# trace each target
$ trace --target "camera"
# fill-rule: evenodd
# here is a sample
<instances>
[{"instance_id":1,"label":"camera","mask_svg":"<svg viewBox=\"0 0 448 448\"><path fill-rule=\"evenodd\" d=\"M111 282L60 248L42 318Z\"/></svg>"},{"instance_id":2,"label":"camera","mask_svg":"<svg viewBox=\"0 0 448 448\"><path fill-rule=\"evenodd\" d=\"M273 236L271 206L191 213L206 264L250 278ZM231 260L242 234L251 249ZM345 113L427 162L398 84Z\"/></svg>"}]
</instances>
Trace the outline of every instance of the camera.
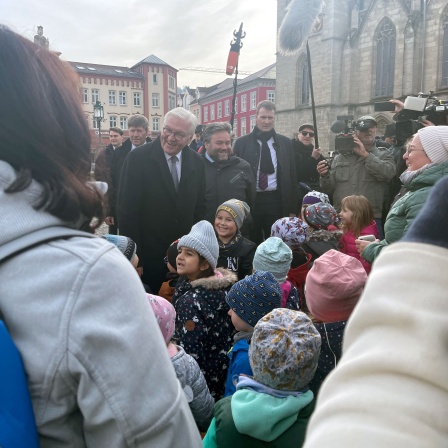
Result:
<instances>
[{"instance_id":1,"label":"camera","mask_svg":"<svg viewBox=\"0 0 448 448\"><path fill-rule=\"evenodd\" d=\"M405 99L403 110L398 115L399 120L396 124L396 138L400 141L405 141L423 127L422 121L428 120L437 125L448 125L448 101L439 100L431 90L429 94L419 93L417 97L409 96Z\"/></svg>"},{"instance_id":2,"label":"camera","mask_svg":"<svg viewBox=\"0 0 448 448\"><path fill-rule=\"evenodd\" d=\"M335 141L335 152L339 154L349 154L353 152L354 142L353 138L354 132L353 115L342 115L337 117L336 116L337 120L331 124L331 131L336 134Z\"/></svg>"}]
</instances>

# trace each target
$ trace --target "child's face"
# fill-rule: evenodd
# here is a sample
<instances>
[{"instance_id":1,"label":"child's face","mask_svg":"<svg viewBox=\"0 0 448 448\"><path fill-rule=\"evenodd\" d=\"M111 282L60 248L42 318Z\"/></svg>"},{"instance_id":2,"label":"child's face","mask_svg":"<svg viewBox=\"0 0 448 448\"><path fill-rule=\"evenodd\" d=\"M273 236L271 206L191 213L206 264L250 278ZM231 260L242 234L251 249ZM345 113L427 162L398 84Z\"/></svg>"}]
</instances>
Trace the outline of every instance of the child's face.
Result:
<instances>
[{"instance_id":1,"label":"child's face","mask_svg":"<svg viewBox=\"0 0 448 448\"><path fill-rule=\"evenodd\" d=\"M308 206L308 204L304 204L303 206L302 204L301 211L301 216L302 220L305 220L305 216L304 213L306 209Z\"/></svg>"},{"instance_id":2,"label":"child's face","mask_svg":"<svg viewBox=\"0 0 448 448\"><path fill-rule=\"evenodd\" d=\"M177 268L177 274L186 276L191 281L196 279L201 272L209 267L208 263L206 262L201 263L200 261L199 254L194 250L190 248L184 247L180 247L178 253L176 260Z\"/></svg>"},{"instance_id":3,"label":"child's face","mask_svg":"<svg viewBox=\"0 0 448 448\"><path fill-rule=\"evenodd\" d=\"M214 223L214 228L220 240L224 242L228 242L235 235L237 231L237 227L235 222L230 214L227 211L221 210L217 213Z\"/></svg>"},{"instance_id":4,"label":"child's face","mask_svg":"<svg viewBox=\"0 0 448 448\"><path fill-rule=\"evenodd\" d=\"M228 314L231 318L232 323L237 331L247 331L245 332L253 331L253 327L251 326L243 320L242 320L231 308L228 313Z\"/></svg>"},{"instance_id":5,"label":"child's face","mask_svg":"<svg viewBox=\"0 0 448 448\"><path fill-rule=\"evenodd\" d=\"M342 208L340 213L341 223L347 226L348 225L350 225L352 221L353 212L345 208Z\"/></svg>"}]
</instances>

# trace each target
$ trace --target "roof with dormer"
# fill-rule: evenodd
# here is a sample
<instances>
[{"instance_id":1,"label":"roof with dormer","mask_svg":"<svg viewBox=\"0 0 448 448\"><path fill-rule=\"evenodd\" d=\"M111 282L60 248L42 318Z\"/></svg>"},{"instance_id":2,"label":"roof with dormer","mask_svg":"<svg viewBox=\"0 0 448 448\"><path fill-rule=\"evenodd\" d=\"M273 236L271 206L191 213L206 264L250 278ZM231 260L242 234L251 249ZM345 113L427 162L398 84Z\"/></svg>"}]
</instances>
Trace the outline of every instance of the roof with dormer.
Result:
<instances>
[{"instance_id":1,"label":"roof with dormer","mask_svg":"<svg viewBox=\"0 0 448 448\"><path fill-rule=\"evenodd\" d=\"M74 68L77 73L83 76L96 75L118 77L134 78L135 79L143 80L144 76L128 67L107 65L95 64L83 62L77 62L69 61L68 63Z\"/></svg>"}]
</instances>

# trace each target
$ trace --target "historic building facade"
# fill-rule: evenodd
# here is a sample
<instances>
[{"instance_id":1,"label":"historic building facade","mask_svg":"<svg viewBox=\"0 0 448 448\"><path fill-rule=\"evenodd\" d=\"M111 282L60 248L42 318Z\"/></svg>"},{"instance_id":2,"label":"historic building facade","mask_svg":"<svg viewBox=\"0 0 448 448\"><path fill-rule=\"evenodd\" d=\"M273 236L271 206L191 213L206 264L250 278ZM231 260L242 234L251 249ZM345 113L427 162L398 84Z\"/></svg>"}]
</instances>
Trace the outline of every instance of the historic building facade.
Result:
<instances>
[{"instance_id":1,"label":"historic building facade","mask_svg":"<svg viewBox=\"0 0 448 448\"><path fill-rule=\"evenodd\" d=\"M319 136L319 145L323 150L334 149L334 135L330 131L330 126L338 115L352 115L356 118L366 114L372 115L378 120L380 132L393 119L390 112L374 112L374 102L395 98L404 99L409 95L416 95L420 92L434 91L439 99L448 99L448 6L445 0L325 0L325 4L308 40L311 54L312 72ZM277 71L276 94L277 118L276 128L280 133L293 137L301 123L313 122L310 102L308 69L305 46L295 55L277 55ZM290 0L278 0L277 30L285 15L285 8Z\"/></svg>"}]
</instances>

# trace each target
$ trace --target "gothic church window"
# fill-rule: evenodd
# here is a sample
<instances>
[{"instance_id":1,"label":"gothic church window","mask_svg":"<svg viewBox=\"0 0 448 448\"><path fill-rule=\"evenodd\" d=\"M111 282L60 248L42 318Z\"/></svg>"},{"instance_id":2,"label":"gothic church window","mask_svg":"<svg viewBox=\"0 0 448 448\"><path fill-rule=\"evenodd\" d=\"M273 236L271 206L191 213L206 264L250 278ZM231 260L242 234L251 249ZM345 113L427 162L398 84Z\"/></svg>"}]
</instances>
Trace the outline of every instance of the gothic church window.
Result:
<instances>
[{"instance_id":1,"label":"gothic church window","mask_svg":"<svg viewBox=\"0 0 448 448\"><path fill-rule=\"evenodd\" d=\"M377 30L375 37L376 39L376 78L375 95L376 97L387 96L393 96L394 84L395 57L396 43L396 32L394 24L388 19L384 19Z\"/></svg>"},{"instance_id":2,"label":"gothic church window","mask_svg":"<svg viewBox=\"0 0 448 448\"><path fill-rule=\"evenodd\" d=\"M306 57L302 56L298 61L297 66L297 80L298 102L299 105L308 105L310 102L310 85L309 80L308 65Z\"/></svg>"}]
</instances>

